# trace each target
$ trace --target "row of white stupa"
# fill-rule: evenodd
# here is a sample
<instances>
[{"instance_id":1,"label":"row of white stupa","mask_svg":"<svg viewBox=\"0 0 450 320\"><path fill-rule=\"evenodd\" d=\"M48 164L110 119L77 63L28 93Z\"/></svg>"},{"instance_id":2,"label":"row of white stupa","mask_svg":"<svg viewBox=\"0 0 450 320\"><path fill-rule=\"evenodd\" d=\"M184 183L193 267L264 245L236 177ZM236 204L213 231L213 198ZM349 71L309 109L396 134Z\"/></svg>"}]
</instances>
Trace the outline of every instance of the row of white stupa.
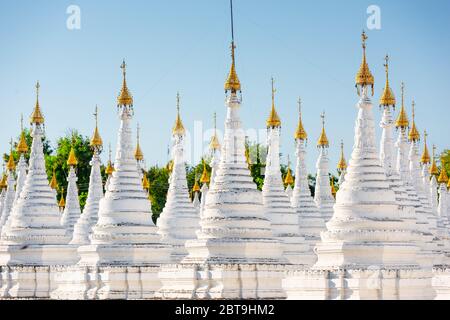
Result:
<instances>
[{"instance_id":1,"label":"row of white stupa","mask_svg":"<svg viewBox=\"0 0 450 320\"><path fill-rule=\"evenodd\" d=\"M339 167L341 174L335 202L329 177L328 144L324 126L317 145L320 149L314 200L309 190L305 160L307 135L300 117L296 134L296 164L294 188L285 190L280 169L279 147L281 122L275 109L273 89L271 111L268 120L268 151L263 191L258 191L250 175L245 154L245 139L238 113L240 106L240 84L235 68L234 44L232 42L232 65L225 85L227 114L222 147L214 134L212 141L211 178L205 169L202 177L201 202L197 192L193 203L190 199L183 156L185 132L179 112L173 130L172 167L166 205L155 226L151 218L151 206L147 196L148 182L141 167L143 158L138 141L136 148L132 140L133 99L127 87L123 62L123 84L118 100L120 122L114 167L108 162L108 179L103 193L99 154L102 142L96 125L92 141L94 151L87 202L82 215L79 207L75 168L77 161L72 149L68 161L70 167L65 208L61 218L52 181L49 186L45 169L42 140L44 119L41 113L38 96L31 119L33 142L28 166L24 157L27 148L23 135L18 145L20 159L16 170L12 156L8 164L7 188L1 195L0 280L0 296L4 298L24 297L65 299L152 298L304 298L330 299L365 298L394 299L447 297L450 291L450 245L449 220L450 198L444 169L436 180L437 169L434 157L430 167L430 159L425 140L422 158L418 155L419 135L413 118L410 133L402 93L402 106L395 125L392 116L395 99L387 79L380 103L384 110L381 125L383 131L380 154L376 151L374 120L368 90L375 83L366 61L366 37L363 33L363 60L356 79L359 96L354 145L348 168L342 155ZM393 125L399 127L399 136L394 146Z\"/></svg>"}]
</instances>

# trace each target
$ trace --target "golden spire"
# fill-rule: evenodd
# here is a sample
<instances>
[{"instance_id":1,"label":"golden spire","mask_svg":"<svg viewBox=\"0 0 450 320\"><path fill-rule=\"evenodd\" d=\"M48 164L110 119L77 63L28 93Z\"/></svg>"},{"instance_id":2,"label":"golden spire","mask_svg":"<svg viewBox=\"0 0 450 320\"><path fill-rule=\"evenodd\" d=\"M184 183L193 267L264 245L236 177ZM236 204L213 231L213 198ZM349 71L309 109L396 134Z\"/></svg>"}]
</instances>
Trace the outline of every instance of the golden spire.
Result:
<instances>
[{"instance_id":1,"label":"golden spire","mask_svg":"<svg viewBox=\"0 0 450 320\"><path fill-rule=\"evenodd\" d=\"M78 163L78 161L76 157L73 145L72 145L67 162L68 165L71 166L76 166Z\"/></svg>"},{"instance_id":2,"label":"golden spire","mask_svg":"<svg viewBox=\"0 0 450 320\"><path fill-rule=\"evenodd\" d=\"M65 207L64 191L64 188L62 188L61 193L60 201L59 201L58 205L61 210L63 210Z\"/></svg>"},{"instance_id":3,"label":"golden spire","mask_svg":"<svg viewBox=\"0 0 450 320\"><path fill-rule=\"evenodd\" d=\"M409 121L406 112L404 104L404 89L405 87L403 81L401 84L401 109L396 121L395 125L398 129L399 127L404 129L408 127L409 125Z\"/></svg>"},{"instance_id":4,"label":"golden spire","mask_svg":"<svg viewBox=\"0 0 450 320\"><path fill-rule=\"evenodd\" d=\"M340 159L337 165L337 169L341 171L344 171L347 167L347 165L344 154L344 144L342 139L341 141L341 154Z\"/></svg>"},{"instance_id":5,"label":"golden spire","mask_svg":"<svg viewBox=\"0 0 450 320\"><path fill-rule=\"evenodd\" d=\"M322 131L317 143L317 146L320 147L329 147L329 143L328 139L326 135L325 128L325 113L324 111L321 115L322 121Z\"/></svg>"},{"instance_id":6,"label":"golden spire","mask_svg":"<svg viewBox=\"0 0 450 320\"><path fill-rule=\"evenodd\" d=\"M413 99L412 104L412 125L408 135L409 140L415 142L419 141L420 139L420 135L416 127L415 120L415 103Z\"/></svg>"},{"instance_id":7,"label":"golden spire","mask_svg":"<svg viewBox=\"0 0 450 320\"><path fill-rule=\"evenodd\" d=\"M147 176L146 172L144 172L142 183L143 188L148 191L150 188L150 184L148 179Z\"/></svg>"},{"instance_id":8,"label":"golden spire","mask_svg":"<svg viewBox=\"0 0 450 320\"><path fill-rule=\"evenodd\" d=\"M10 144L10 150L9 159L6 165L6 167L8 170L10 172L15 170L16 166L13 155L13 141L11 137Z\"/></svg>"},{"instance_id":9,"label":"golden spire","mask_svg":"<svg viewBox=\"0 0 450 320\"><path fill-rule=\"evenodd\" d=\"M427 145L427 137L428 135L425 129L424 131L424 147L423 152L421 158L421 163L424 164L429 164L430 162L430 157Z\"/></svg>"},{"instance_id":10,"label":"golden spire","mask_svg":"<svg viewBox=\"0 0 450 320\"><path fill-rule=\"evenodd\" d=\"M23 115L21 115L21 134L19 142L17 145L16 149L18 153L24 154L28 152L28 146L26 142L25 133L23 127Z\"/></svg>"},{"instance_id":11,"label":"golden spire","mask_svg":"<svg viewBox=\"0 0 450 320\"><path fill-rule=\"evenodd\" d=\"M185 134L185 129L181 120L180 113L180 95L178 91L177 93L177 98L176 96L177 102L177 115L175 123L172 131L173 135L177 135L181 136Z\"/></svg>"},{"instance_id":12,"label":"golden spire","mask_svg":"<svg viewBox=\"0 0 450 320\"><path fill-rule=\"evenodd\" d=\"M384 90L379 102L381 106L395 106L396 102L395 96L389 84L389 68L388 64L389 60L389 56L387 55L386 54L385 61L385 65L384 63L386 75L386 81Z\"/></svg>"},{"instance_id":13,"label":"golden spire","mask_svg":"<svg viewBox=\"0 0 450 320\"><path fill-rule=\"evenodd\" d=\"M436 147L437 146L433 145L432 150L432 162L429 171L430 174L433 175L437 176L439 175L439 171L436 164L435 157L435 153Z\"/></svg>"},{"instance_id":14,"label":"golden spire","mask_svg":"<svg viewBox=\"0 0 450 320\"><path fill-rule=\"evenodd\" d=\"M41 112L39 104L39 92L40 86L39 81L37 81L36 86L36 102L35 107L32 114L30 118L30 123L33 124L39 124L39 125L44 123L44 118Z\"/></svg>"},{"instance_id":15,"label":"golden spire","mask_svg":"<svg viewBox=\"0 0 450 320\"><path fill-rule=\"evenodd\" d=\"M449 180L446 170L445 164L445 160L443 156L441 159L441 169L440 174L438 178L438 183L443 184L447 184Z\"/></svg>"},{"instance_id":16,"label":"golden spire","mask_svg":"<svg viewBox=\"0 0 450 320\"><path fill-rule=\"evenodd\" d=\"M0 192L3 188L4 190L7 186L7 176L5 172L3 172L2 179L0 181Z\"/></svg>"},{"instance_id":17,"label":"golden spire","mask_svg":"<svg viewBox=\"0 0 450 320\"><path fill-rule=\"evenodd\" d=\"M192 192L200 192L200 190L201 190L197 180L195 180L194 187L193 185Z\"/></svg>"},{"instance_id":18,"label":"golden spire","mask_svg":"<svg viewBox=\"0 0 450 320\"><path fill-rule=\"evenodd\" d=\"M290 162L289 155L288 156L288 166L286 175L284 180L284 184L287 185L292 185L294 182L294 178L293 178L290 166Z\"/></svg>"},{"instance_id":19,"label":"golden spire","mask_svg":"<svg viewBox=\"0 0 450 320\"><path fill-rule=\"evenodd\" d=\"M272 76L271 80L272 94L272 100L271 111L269 116L266 122L267 124L267 128L276 128L281 126L281 121L276 111L275 106L275 101L274 103L276 89L274 87L274 80Z\"/></svg>"},{"instance_id":20,"label":"golden spire","mask_svg":"<svg viewBox=\"0 0 450 320\"><path fill-rule=\"evenodd\" d=\"M94 115L95 119L95 129L92 137L90 143L92 147L96 148L100 148L103 144L102 138L101 137L99 133L98 126L98 108L96 104Z\"/></svg>"},{"instance_id":21,"label":"golden spire","mask_svg":"<svg viewBox=\"0 0 450 320\"><path fill-rule=\"evenodd\" d=\"M203 170L202 175L200 179L200 181L202 184L209 183L210 181L210 177L208 172L207 170L206 163L202 158L203 166Z\"/></svg>"},{"instance_id":22,"label":"golden spire","mask_svg":"<svg viewBox=\"0 0 450 320\"><path fill-rule=\"evenodd\" d=\"M299 118L298 124L297 128L295 132L295 139L300 140L306 140L307 138L307 134L305 130L302 122L301 109L301 99L299 96L298 100Z\"/></svg>"},{"instance_id":23,"label":"golden spire","mask_svg":"<svg viewBox=\"0 0 450 320\"><path fill-rule=\"evenodd\" d=\"M122 87L120 93L118 97L118 105L121 106L132 106L133 104L133 98L127 86L126 79L126 64L124 59L120 67L122 69L123 77L123 82Z\"/></svg>"},{"instance_id":24,"label":"golden spire","mask_svg":"<svg viewBox=\"0 0 450 320\"><path fill-rule=\"evenodd\" d=\"M331 176L330 180L331 192L334 198L336 197L336 193L337 193L333 182L333 178Z\"/></svg>"},{"instance_id":25,"label":"golden spire","mask_svg":"<svg viewBox=\"0 0 450 320\"><path fill-rule=\"evenodd\" d=\"M364 30L361 35L362 41L363 55L362 62L355 78L356 86L360 85L361 86L371 86L372 90L372 94L373 96L374 84L374 78L369 68L366 58L366 41L368 38Z\"/></svg>"},{"instance_id":26,"label":"golden spire","mask_svg":"<svg viewBox=\"0 0 450 320\"><path fill-rule=\"evenodd\" d=\"M236 46L234 45L234 41L232 41L231 44L231 52L232 62L230 70L224 86L225 91L231 91L232 93L236 93L236 92L241 90L241 85L238 76L236 72L235 61L235 50Z\"/></svg>"},{"instance_id":27,"label":"golden spire","mask_svg":"<svg viewBox=\"0 0 450 320\"><path fill-rule=\"evenodd\" d=\"M173 170L174 163L173 160L171 160L167 163L166 168L167 169L170 174Z\"/></svg>"},{"instance_id":28,"label":"golden spire","mask_svg":"<svg viewBox=\"0 0 450 320\"><path fill-rule=\"evenodd\" d=\"M51 181L50 180L49 186L54 190L58 190L58 185L57 181L56 176L55 168L53 168L53 173Z\"/></svg>"},{"instance_id":29,"label":"golden spire","mask_svg":"<svg viewBox=\"0 0 450 320\"><path fill-rule=\"evenodd\" d=\"M113 165L112 164L112 158L111 154L112 154L111 148L111 144L109 144L109 158L106 169L105 168L105 173L110 176L112 175L112 174L115 170Z\"/></svg>"},{"instance_id":30,"label":"golden spire","mask_svg":"<svg viewBox=\"0 0 450 320\"><path fill-rule=\"evenodd\" d=\"M137 125L137 143L134 156L137 161L142 161L144 158L144 156L140 146L140 131L139 122Z\"/></svg>"},{"instance_id":31,"label":"golden spire","mask_svg":"<svg viewBox=\"0 0 450 320\"><path fill-rule=\"evenodd\" d=\"M211 139L210 144L209 146L211 150L219 150L221 146L217 136L216 119L216 113L214 113L214 134Z\"/></svg>"}]
</instances>

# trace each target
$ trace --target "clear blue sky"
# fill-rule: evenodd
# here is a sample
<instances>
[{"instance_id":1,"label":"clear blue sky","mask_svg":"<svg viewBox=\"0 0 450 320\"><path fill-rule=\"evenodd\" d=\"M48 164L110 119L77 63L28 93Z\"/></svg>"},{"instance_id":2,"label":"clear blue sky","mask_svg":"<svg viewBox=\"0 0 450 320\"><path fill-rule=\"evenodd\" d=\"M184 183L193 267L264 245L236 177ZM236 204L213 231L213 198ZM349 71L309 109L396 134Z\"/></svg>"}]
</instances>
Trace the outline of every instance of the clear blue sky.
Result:
<instances>
[{"instance_id":1,"label":"clear blue sky","mask_svg":"<svg viewBox=\"0 0 450 320\"><path fill-rule=\"evenodd\" d=\"M100 108L100 131L105 143L116 144L118 121L115 104L121 81L120 63L124 57L128 65L128 83L135 100L135 119L141 123L142 148L148 164L165 164L170 135L175 116L175 96L178 89L182 97L182 118L188 130L192 132L195 120L203 120L205 128L210 128L214 111L218 112L218 127L222 129L225 114L223 84L230 64L229 49L230 36L228 0L108 1L71 0L9 1L2 0L0 15L0 36L2 44L0 51L0 99L1 103L0 152L7 152L9 137L18 135L20 112L28 118L34 105L34 83L39 79L41 83L41 105L46 121L46 133L52 141L74 127L86 135L91 135L94 123L91 114L96 103ZM309 135L308 164L310 172L314 167L317 154L315 143L320 132L320 113L325 109L327 116L327 132L331 143L330 156L333 169L338 160L340 139L345 139L347 160L351 149L357 98L354 86L354 77L361 60L360 34L366 23L368 5L375 4L381 8L381 30L368 30L368 60L376 81L374 102L377 102L384 85L383 57L388 52L391 56L391 82L398 99L400 82L405 80L408 111L412 97L417 103L417 124L421 132L425 127L430 133L429 142L438 145L438 151L448 147L450 132L448 92L450 85L450 2L445 0L423 1L364 1L301 1L235 0L235 32L237 48L237 68L243 87L242 119L245 127L263 129L270 105L270 76L274 76L277 89L276 103L282 122L282 153L294 156L293 134L297 121L297 97L302 96L305 126ZM66 29L66 9L71 3L81 7L81 30ZM377 128L381 113L376 106L374 110Z\"/></svg>"}]
</instances>

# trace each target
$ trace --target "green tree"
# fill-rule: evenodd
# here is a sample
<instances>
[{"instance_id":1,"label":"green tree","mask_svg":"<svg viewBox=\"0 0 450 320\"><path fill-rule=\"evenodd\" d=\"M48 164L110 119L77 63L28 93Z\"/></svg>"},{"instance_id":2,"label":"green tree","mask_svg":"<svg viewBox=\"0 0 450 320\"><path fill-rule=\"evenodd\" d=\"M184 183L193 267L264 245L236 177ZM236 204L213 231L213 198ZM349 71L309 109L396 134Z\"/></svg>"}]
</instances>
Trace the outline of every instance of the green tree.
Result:
<instances>
[{"instance_id":1,"label":"green tree","mask_svg":"<svg viewBox=\"0 0 450 320\"><path fill-rule=\"evenodd\" d=\"M163 167L153 166L147 172L147 177L150 183L150 189L149 189L151 204L152 204L153 220L156 221L163 209L166 201L167 192L169 185L169 171L167 167Z\"/></svg>"},{"instance_id":2,"label":"green tree","mask_svg":"<svg viewBox=\"0 0 450 320\"><path fill-rule=\"evenodd\" d=\"M446 169L448 175L450 176L450 149L446 149L441 153L440 160L439 160L441 163L443 158L444 160L444 165ZM440 165L442 166L442 162Z\"/></svg>"}]
</instances>

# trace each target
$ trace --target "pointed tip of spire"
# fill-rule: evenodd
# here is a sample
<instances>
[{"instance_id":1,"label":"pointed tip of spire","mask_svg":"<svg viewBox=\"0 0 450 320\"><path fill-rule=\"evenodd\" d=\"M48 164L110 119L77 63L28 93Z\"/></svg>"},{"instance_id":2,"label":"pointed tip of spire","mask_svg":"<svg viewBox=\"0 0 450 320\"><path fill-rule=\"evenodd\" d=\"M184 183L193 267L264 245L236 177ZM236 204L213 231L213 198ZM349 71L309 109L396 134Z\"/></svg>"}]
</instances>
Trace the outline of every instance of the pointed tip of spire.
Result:
<instances>
[{"instance_id":1,"label":"pointed tip of spire","mask_svg":"<svg viewBox=\"0 0 450 320\"><path fill-rule=\"evenodd\" d=\"M307 133L305 129L304 128L302 121L301 103L301 99L299 98L298 100L299 116L298 124L295 133L294 138L297 140L306 140L307 138Z\"/></svg>"},{"instance_id":2,"label":"pointed tip of spire","mask_svg":"<svg viewBox=\"0 0 450 320\"><path fill-rule=\"evenodd\" d=\"M420 135L415 122L415 103L413 99L412 106L412 123L411 128L408 134L408 137L409 141L416 142L420 140Z\"/></svg>"},{"instance_id":3,"label":"pointed tip of spire","mask_svg":"<svg viewBox=\"0 0 450 320\"><path fill-rule=\"evenodd\" d=\"M275 105L275 94L276 90L274 87L274 80L272 76L271 80L272 90L272 99L271 110L268 118L266 122L267 126L267 128L277 128L281 126L281 121L279 116L276 110Z\"/></svg>"},{"instance_id":4,"label":"pointed tip of spire","mask_svg":"<svg viewBox=\"0 0 450 320\"><path fill-rule=\"evenodd\" d=\"M76 166L78 163L78 161L75 154L75 151L72 145L67 162L68 165L71 166Z\"/></svg>"},{"instance_id":5,"label":"pointed tip of spire","mask_svg":"<svg viewBox=\"0 0 450 320\"><path fill-rule=\"evenodd\" d=\"M36 103L33 112L30 117L30 123L33 124L40 125L44 123L44 118L40 109L39 98L39 92L40 86L39 81L37 81L36 86Z\"/></svg>"},{"instance_id":6,"label":"pointed tip of spire","mask_svg":"<svg viewBox=\"0 0 450 320\"><path fill-rule=\"evenodd\" d=\"M206 166L206 162L203 160L202 159L203 163L203 171L201 176L200 181L202 184L206 184L210 183L210 176Z\"/></svg>"},{"instance_id":7,"label":"pointed tip of spire","mask_svg":"<svg viewBox=\"0 0 450 320\"><path fill-rule=\"evenodd\" d=\"M95 118L95 127L94 132L91 139L90 143L91 147L98 148L102 147L103 143L102 139L99 132L98 125L98 108L96 104L94 116Z\"/></svg>"},{"instance_id":8,"label":"pointed tip of spire","mask_svg":"<svg viewBox=\"0 0 450 320\"><path fill-rule=\"evenodd\" d=\"M294 183L294 179L292 175L291 168L288 166L286 175L284 180L284 184L287 185L292 185Z\"/></svg>"},{"instance_id":9,"label":"pointed tip of spire","mask_svg":"<svg viewBox=\"0 0 450 320\"><path fill-rule=\"evenodd\" d=\"M364 30L363 31L361 36L362 40L363 55L361 64L359 69L356 75L355 80L356 86L362 86L360 87L370 86L372 89L372 96L373 94L374 82L374 78L369 68L366 57L366 41L368 38Z\"/></svg>"},{"instance_id":10,"label":"pointed tip of spire","mask_svg":"<svg viewBox=\"0 0 450 320\"><path fill-rule=\"evenodd\" d=\"M341 154L340 159L337 165L337 169L341 171L345 170L347 169L347 165L344 154L344 144L342 140L341 141Z\"/></svg>"},{"instance_id":11,"label":"pointed tip of spire","mask_svg":"<svg viewBox=\"0 0 450 320\"><path fill-rule=\"evenodd\" d=\"M123 79L122 87L118 97L117 102L119 106L132 106L133 104L133 98L127 86L126 79L126 66L125 59L123 59L123 61L120 67L122 69Z\"/></svg>"},{"instance_id":12,"label":"pointed tip of spire","mask_svg":"<svg viewBox=\"0 0 450 320\"><path fill-rule=\"evenodd\" d=\"M177 94L177 114L175 123L172 130L172 134L174 135L183 136L185 133L185 129L181 119L180 112L180 95L178 91Z\"/></svg>"},{"instance_id":13,"label":"pointed tip of spire","mask_svg":"<svg viewBox=\"0 0 450 320\"><path fill-rule=\"evenodd\" d=\"M431 167L430 165L429 173L434 176L438 176L439 175L439 171L436 163L435 154L436 147L437 146L433 145L432 158Z\"/></svg>"},{"instance_id":14,"label":"pointed tip of spire","mask_svg":"<svg viewBox=\"0 0 450 320\"><path fill-rule=\"evenodd\" d=\"M429 164L431 159L430 158L430 157L427 144L427 137L428 135L426 131L424 131L424 147L423 152L421 158L421 163L424 164Z\"/></svg>"},{"instance_id":15,"label":"pointed tip of spire","mask_svg":"<svg viewBox=\"0 0 450 320\"><path fill-rule=\"evenodd\" d=\"M318 147L327 148L329 147L329 141L326 134L325 127L325 115L324 111L321 115L322 121L322 129L321 134L318 140L317 145Z\"/></svg>"},{"instance_id":16,"label":"pointed tip of spire","mask_svg":"<svg viewBox=\"0 0 450 320\"><path fill-rule=\"evenodd\" d=\"M235 92L241 91L241 85L236 71L235 60L235 50L236 46L234 45L234 41L232 41L231 44L231 52L232 62L228 76L224 85L225 92L230 91L233 93L237 93Z\"/></svg>"},{"instance_id":17,"label":"pointed tip of spire","mask_svg":"<svg viewBox=\"0 0 450 320\"><path fill-rule=\"evenodd\" d=\"M443 157L441 159L441 168L439 176L437 181L441 184L447 184L449 180L445 165L445 161Z\"/></svg>"},{"instance_id":18,"label":"pointed tip of spire","mask_svg":"<svg viewBox=\"0 0 450 320\"><path fill-rule=\"evenodd\" d=\"M396 102L395 95L390 87L389 82L389 57L390 56L386 55L385 60L385 65L384 63L386 75L386 80L385 87L379 102L380 106L394 106L395 108Z\"/></svg>"},{"instance_id":19,"label":"pointed tip of spire","mask_svg":"<svg viewBox=\"0 0 450 320\"><path fill-rule=\"evenodd\" d=\"M402 98L401 107L399 114L396 120L395 125L397 128L401 128L405 129L405 128L409 127L409 122L408 118L404 104L404 89L405 87L403 81L401 84L401 94Z\"/></svg>"}]
</instances>

